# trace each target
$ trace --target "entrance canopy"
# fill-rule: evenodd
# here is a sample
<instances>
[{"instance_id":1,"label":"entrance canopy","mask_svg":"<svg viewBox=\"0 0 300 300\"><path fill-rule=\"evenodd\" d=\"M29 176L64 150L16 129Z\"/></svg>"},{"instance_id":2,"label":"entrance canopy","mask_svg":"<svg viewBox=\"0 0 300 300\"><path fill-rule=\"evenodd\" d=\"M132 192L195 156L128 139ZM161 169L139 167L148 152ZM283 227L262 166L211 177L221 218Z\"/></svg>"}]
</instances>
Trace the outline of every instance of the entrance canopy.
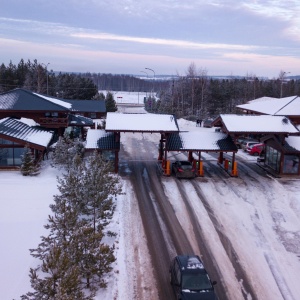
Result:
<instances>
[{"instance_id":1,"label":"entrance canopy","mask_svg":"<svg viewBox=\"0 0 300 300\"><path fill-rule=\"evenodd\" d=\"M166 133L179 132L179 128L175 116L171 115L157 114L131 114L111 113L107 113L106 126L105 130L108 132L146 132Z\"/></svg>"},{"instance_id":2,"label":"entrance canopy","mask_svg":"<svg viewBox=\"0 0 300 300\"><path fill-rule=\"evenodd\" d=\"M166 151L195 151L214 152L218 152L222 151L227 152L237 152L237 148L231 137L229 135L219 132L181 132L179 133L170 134L167 141L166 146Z\"/></svg>"},{"instance_id":3,"label":"entrance canopy","mask_svg":"<svg viewBox=\"0 0 300 300\"><path fill-rule=\"evenodd\" d=\"M299 134L299 131L292 123L287 117L283 116L255 115L240 115L226 114L222 114L213 121L213 126L222 127L222 131L223 131L229 134L233 134L238 135L255 133L256 134L281 134L286 135L291 134L295 135Z\"/></svg>"}]
</instances>

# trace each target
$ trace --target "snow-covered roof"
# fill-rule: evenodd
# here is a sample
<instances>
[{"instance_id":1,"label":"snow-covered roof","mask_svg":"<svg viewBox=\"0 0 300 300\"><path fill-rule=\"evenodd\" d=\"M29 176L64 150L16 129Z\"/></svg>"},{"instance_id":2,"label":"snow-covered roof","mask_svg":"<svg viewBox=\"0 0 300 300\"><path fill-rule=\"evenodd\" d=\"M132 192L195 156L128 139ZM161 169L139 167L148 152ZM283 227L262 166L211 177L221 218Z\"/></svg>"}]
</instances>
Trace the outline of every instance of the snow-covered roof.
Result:
<instances>
[{"instance_id":1,"label":"snow-covered roof","mask_svg":"<svg viewBox=\"0 0 300 300\"><path fill-rule=\"evenodd\" d=\"M229 135L219 132L197 132L194 131L190 132L181 132L177 134L175 133L170 135L167 141L167 151L186 150L211 151L237 151L237 148L232 139Z\"/></svg>"},{"instance_id":2,"label":"snow-covered roof","mask_svg":"<svg viewBox=\"0 0 300 300\"><path fill-rule=\"evenodd\" d=\"M42 98L55 104L66 107L66 108L71 109L72 107L72 105L71 104L61 100L51 97L46 96L41 94L35 93L32 94L36 95L37 95L37 96Z\"/></svg>"},{"instance_id":3,"label":"snow-covered roof","mask_svg":"<svg viewBox=\"0 0 300 300\"><path fill-rule=\"evenodd\" d=\"M34 126L30 126L23 122L19 120L12 118L5 118L0 120L0 134L1 134L34 144L41 146L46 147L48 146L53 136L53 132L42 129Z\"/></svg>"},{"instance_id":4,"label":"snow-covered roof","mask_svg":"<svg viewBox=\"0 0 300 300\"><path fill-rule=\"evenodd\" d=\"M292 116L296 115L300 116L300 97L294 96L289 96L291 97L280 98L264 97L260 98L250 101L246 104L241 105L237 105L237 108L256 112L269 115Z\"/></svg>"},{"instance_id":5,"label":"snow-covered roof","mask_svg":"<svg viewBox=\"0 0 300 300\"><path fill-rule=\"evenodd\" d=\"M290 146L294 148L298 151L300 151L300 136L290 136L285 139L289 146Z\"/></svg>"},{"instance_id":6,"label":"snow-covered roof","mask_svg":"<svg viewBox=\"0 0 300 300\"><path fill-rule=\"evenodd\" d=\"M106 113L105 100L73 100L59 99L54 97L32 92L21 88L18 88L13 90L0 94L0 110L14 110L23 111L21 110L29 111L64 111L97 112Z\"/></svg>"},{"instance_id":7,"label":"snow-covered roof","mask_svg":"<svg viewBox=\"0 0 300 300\"><path fill-rule=\"evenodd\" d=\"M173 115L155 114L130 114L112 113L107 113L106 126L106 131L116 131L123 132L127 131L146 132L178 132L179 130L176 119Z\"/></svg>"},{"instance_id":8,"label":"snow-covered roof","mask_svg":"<svg viewBox=\"0 0 300 300\"><path fill-rule=\"evenodd\" d=\"M243 132L248 133L246 132L269 133L299 133L299 131L291 122L287 117L281 116L257 115L243 115L225 114L221 114L220 117L222 121L228 132Z\"/></svg>"},{"instance_id":9,"label":"snow-covered roof","mask_svg":"<svg viewBox=\"0 0 300 300\"><path fill-rule=\"evenodd\" d=\"M86 142L85 149L90 150L96 149L105 150L119 149L120 146L118 142L117 144L114 139L114 134L110 132L106 132L105 130L95 129L88 129L86 138Z\"/></svg>"}]
</instances>

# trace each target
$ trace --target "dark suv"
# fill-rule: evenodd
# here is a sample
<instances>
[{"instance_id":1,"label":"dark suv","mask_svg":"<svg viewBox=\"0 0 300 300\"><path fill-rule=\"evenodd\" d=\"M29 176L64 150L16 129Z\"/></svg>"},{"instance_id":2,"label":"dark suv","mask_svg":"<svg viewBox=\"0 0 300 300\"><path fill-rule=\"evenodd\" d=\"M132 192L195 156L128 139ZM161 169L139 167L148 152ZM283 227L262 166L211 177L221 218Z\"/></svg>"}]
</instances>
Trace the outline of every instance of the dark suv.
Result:
<instances>
[{"instance_id":1,"label":"dark suv","mask_svg":"<svg viewBox=\"0 0 300 300\"><path fill-rule=\"evenodd\" d=\"M189 300L216 300L217 298L215 294L213 285L217 283L211 281L198 255L179 255L174 258L171 264L169 272L170 272L170 282L173 288L176 295L176 299Z\"/></svg>"}]
</instances>

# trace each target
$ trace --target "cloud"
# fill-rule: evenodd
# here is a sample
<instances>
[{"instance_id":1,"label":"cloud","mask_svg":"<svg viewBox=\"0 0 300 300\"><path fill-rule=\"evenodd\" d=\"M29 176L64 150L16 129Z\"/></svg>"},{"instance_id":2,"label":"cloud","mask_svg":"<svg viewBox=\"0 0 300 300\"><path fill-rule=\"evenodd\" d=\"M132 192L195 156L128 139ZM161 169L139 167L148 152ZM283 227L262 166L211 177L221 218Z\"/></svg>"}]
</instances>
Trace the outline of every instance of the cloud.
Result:
<instances>
[{"instance_id":1,"label":"cloud","mask_svg":"<svg viewBox=\"0 0 300 300\"><path fill-rule=\"evenodd\" d=\"M199 43L180 40L165 39L151 38L135 37L115 35L111 34L103 33L74 33L70 36L74 37L86 39L109 40L118 41L122 41L129 42L146 44L171 46L187 48L198 49L222 49L241 50L245 51L252 50L260 48L260 47L248 45L239 45L225 44L203 43Z\"/></svg>"},{"instance_id":2,"label":"cloud","mask_svg":"<svg viewBox=\"0 0 300 300\"><path fill-rule=\"evenodd\" d=\"M256 74L269 75L276 69L285 69L292 72L299 66L300 30L299 22L300 2L296 0L277 1L273 0L161 0L124 0L120 1L102 0L66 0L62 2L57 0L48 1L32 0L11 0L1 3L0 22L1 56L4 61L25 57L50 62L53 69L80 70L90 71L104 69L108 71L120 73L132 73L148 61L158 73L167 74L178 70L182 73L192 61L214 73L245 73L251 68ZM264 63L272 61L273 65ZM284 67L284 58L287 63Z\"/></svg>"}]
</instances>

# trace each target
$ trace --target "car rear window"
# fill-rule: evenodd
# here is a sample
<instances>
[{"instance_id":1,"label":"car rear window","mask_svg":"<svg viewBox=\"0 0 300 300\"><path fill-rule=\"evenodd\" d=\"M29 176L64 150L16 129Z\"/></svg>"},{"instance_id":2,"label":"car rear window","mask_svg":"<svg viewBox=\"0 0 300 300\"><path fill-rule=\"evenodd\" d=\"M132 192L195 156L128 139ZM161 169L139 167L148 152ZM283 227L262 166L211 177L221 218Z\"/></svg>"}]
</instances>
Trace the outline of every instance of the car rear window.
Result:
<instances>
[{"instance_id":1,"label":"car rear window","mask_svg":"<svg viewBox=\"0 0 300 300\"><path fill-rule=\"evenodd\" d=\"M182 278L182 289L185 290L207 290L212 288L212 287L211 283L207 274L201 273L194 273L192 274L184 274Z\"/></svg>"}]
</instances>

